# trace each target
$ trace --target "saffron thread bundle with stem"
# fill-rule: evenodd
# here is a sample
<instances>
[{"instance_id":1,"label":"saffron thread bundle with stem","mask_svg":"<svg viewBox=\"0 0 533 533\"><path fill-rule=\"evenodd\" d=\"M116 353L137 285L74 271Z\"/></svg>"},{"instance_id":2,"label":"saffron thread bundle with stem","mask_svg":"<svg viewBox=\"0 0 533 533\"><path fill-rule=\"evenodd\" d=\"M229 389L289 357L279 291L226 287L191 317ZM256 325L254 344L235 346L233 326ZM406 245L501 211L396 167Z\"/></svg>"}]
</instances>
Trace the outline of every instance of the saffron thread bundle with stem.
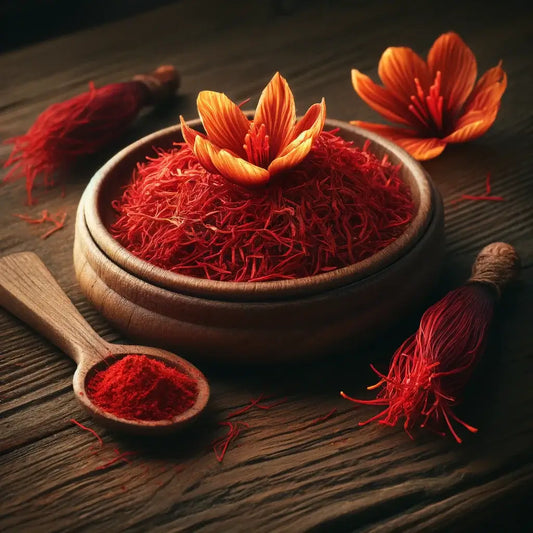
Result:
<instances>
[{"instance_id":1,"label":"saffron thread bundle with stem","mask_svg":"<svg viewBox=\"0 0 533 533\"><path fill-rule=\"evenodd\" d=\"M496 242L487 246L479 253L473 267L471 277L465 285L452 291L423 314L418 331L405 341L394 354L387 376L370 365L381 379L376 385L370 386L369 390L382 387L375 400L355 399L341 392L341 396L358 404L374 405L384 407L383 411L358 425L364 425L374 421L387 425L394 426L403 418L405 430L412 439L411 430L417 426L430 428L443 435L447 428L459 444L461 440L454 427L454 421L473 433L478 430L456 416L452 408L459 403L462 393L485 347L489 325L491 321L495 304L501 293L502 288L518 274L520 261L515 249L507 243Z\"/></svg>"},{"instance_id":2,"label":"saffron thread bundle with stem","mask_svg":"<svg viewBox=\"0 0 533 533\"><path fill-rule=\"evenodd\" d=\"M137 75L131 81L110 84L97 89L91 81L89 91L76 96L66 101L54 104L43 111L25 134L8 139L4 142L13 144L13 149L3 167L11 167L3 181L23 175L26 179L27 204L34 204L32 193L35 179L42 175L45 186L53 186L53 174L58 170L67 166L80 156L94 153L118 137L133 121L143 107L160 103L173 94L179 86L179 77L173 66L163 65L149 74Z\"/></svg>"}]
</instances>

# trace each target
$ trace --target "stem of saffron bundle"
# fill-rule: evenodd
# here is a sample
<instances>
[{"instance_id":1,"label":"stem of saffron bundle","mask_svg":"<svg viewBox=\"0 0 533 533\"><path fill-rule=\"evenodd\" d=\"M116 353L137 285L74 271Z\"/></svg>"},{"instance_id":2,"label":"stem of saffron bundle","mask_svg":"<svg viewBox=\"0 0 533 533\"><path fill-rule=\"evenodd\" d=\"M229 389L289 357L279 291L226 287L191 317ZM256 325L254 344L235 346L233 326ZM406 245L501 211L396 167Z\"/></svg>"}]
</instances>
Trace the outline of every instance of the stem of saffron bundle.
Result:
<instances>
[{"instance_id":1,"label":"stem of saffron bundle","mask_svg":"<svg viewBox=\"0 0 533 533\"><path fill-rule=\"evenodd\" d=\"M514 248L506 243L497 242L487 246L480 252L474 264L471 277L465 285L452 291L423 314L418 331L403 343L394 354L387 376L372 368L380 378L379 383L367 389L381 388L375 400L353 399L341 391L341 396L358 404L382 406L383 410L371 418L358 424L364 425L374 421L394 427L402 418L405 430L412 439L411 429L417 426L431 428L443 434L447 428L459 444L461 440L454 427L454 421L474 433L478 430L457 417L453 411L485 347L489 325L493 315L494 306L506 284L517 276L520 266L520 260Z\"/></svg>"}]
</instances>

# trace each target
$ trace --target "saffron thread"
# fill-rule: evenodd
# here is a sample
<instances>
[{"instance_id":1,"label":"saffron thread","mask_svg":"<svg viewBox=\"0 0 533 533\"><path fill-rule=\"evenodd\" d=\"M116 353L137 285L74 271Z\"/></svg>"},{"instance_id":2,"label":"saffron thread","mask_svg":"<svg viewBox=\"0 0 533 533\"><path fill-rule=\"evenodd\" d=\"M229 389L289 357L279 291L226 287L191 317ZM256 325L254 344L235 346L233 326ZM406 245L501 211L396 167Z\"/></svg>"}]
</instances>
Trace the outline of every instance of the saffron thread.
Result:
<instances>
[{"instance_id":1,"label":"saffron thread","mask_svg":"<svg viewBox=\"0 0 533 533\"><path fill-rule=\"evenodd\" d=\"M337 408L334 408L331 410L326 414L322 416L316 418L310 421L306 427L316 425L328 420L329 419L333 417L337 412Z\"/></svg>"},{"instance_id":2,"label":"saffron thread","mask_svg":"<svg viewBox=\"0 0 533 533\"><path fill-rule=\"evenodd\" d=\"M223 421L218 424L228 426L228 433L224 436L220 438L215 440L212 444L212 446L217 460L220 464L223 460L230 444L232 442L238 437L241 432L243 428L247 429L250 427L247 423L239 421L235 422L227 421Z\"/></svg>"},{"instance_id":3,"label":"saffron thread","mask_svg":"<svg viewBox=\"0 0 533 533\"><path fill-rule=\"evenodd\" d=\"M485 188L486 190L484 195L477 195L463 194L458 198L451 201L449 205L454 205L460 202L465 200L476 201L486 201L501 202L506 200L501 196L490 195L492 190L491 183L491 174L487 172L485 183Z\"/></svg>"},{"instance_id":4,"label":"saffron thread","mask_svg":"<svg viewBox=\"0 0 533 533\"><path fill-rule=\"evenodd\" d=\"M478 430L460 419L452 410L459 403L461 394L473 371L485 347L488 327L493 314L494 297L490 289L479 284L471 283L451 291L441 300L426 310L421 319L418 331L407 339L395 352L386 375L380 372L371 364L372 369L380 379L376 385L370 386L369 390L380 388L375 399L367 400L354 398L341 391L341 397L357 404L385 407L377 415L358 423L363 426L375 421L383 425L394 426L403 419L403 428L412 440L413 427L427 427L442 435L446 428L458 443L463 442L454 427L455 422L473 433Z\"/></svg>"},{"instance_id":5,"label":"saffron thread","mask_svg":"<svg viewBox=\"0 0 533 533\"><path fill-rule=\"evenodd\" d=\"M27 215L21 214L15 214L13 215L30 224L41 224L47 222L53 223L54 227L42 235L40 239L47 239L51 235L57 231L63 228L67 215L66 211L61 210L54 214L53 215L49 214L48 210L44 209L41 213L41 218L33 218Z\"/></svg>"},{"instance_id":6,"label":"saffron thread","mask_svg":"<svg viewBox=\"0 0 533 533\"><path fill-rule=\"evenodd\" d=\"M256 407L263 410L268 410L274 407L287 402L287 398L283 398L279 400L269 404L265 405L260 404L260 402L267 399L262 393L258 398L251 400L249 404L248 404L242 408L232 412L226 416L226 420L243 414L251 409L251 408Z\"/></svg>"},{"instance_id":7,"label":"saffron thread","mask_svg":"<svg viewBox=\"0 0 533 533\"><path fill-rule=\"evenodd\" d=\"M70 421L82 429L92 434L97 440L99 444L99 448L102 448L104 444L102 439L98 433L94 430L86 426L85 426L73 418L71 418Z\"/></svg>"}]
</instances>

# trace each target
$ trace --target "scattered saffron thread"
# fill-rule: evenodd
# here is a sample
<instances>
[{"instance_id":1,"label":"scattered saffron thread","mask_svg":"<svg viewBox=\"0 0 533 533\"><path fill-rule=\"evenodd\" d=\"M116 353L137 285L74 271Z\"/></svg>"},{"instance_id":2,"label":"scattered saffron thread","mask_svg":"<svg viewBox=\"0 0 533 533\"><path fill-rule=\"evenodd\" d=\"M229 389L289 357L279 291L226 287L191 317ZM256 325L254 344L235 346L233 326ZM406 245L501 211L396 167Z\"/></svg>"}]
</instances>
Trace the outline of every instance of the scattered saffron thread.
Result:
<instances>
[{"instance_id":1,"label":"scattered saffron thread","mask_svg":"<svg viewBox=\"0 0 533 533\"><path fill-rule=\"evenodd\" d=\"M99 443L99 447L102 448L104 444L102 439L96 431L90 428L83 425L73 418L71 418L70 421L82 429L90 433L97 439Z\"/></svg>"},{"instance_id":2,"label":"scattered saffron thread","mask_svg":"<svg viewBox=\"0 0 533 533\"><path fill-rule=\"evenodd\" d=\"M460 202L465 200L476 201L490 201L501 202L506 200L501 196L491 195L491 174L487 172L485 184L486 191L484 195L477 195L463 194L458 198L450 202L451 205L454 205Z\"/></svg>"},{"instance_id":3,"label":"scattered saffron thread","mask_svg":"<svg viewBox=\"0 0 533 533\"><path fill-rule=\"evenodd\" d=\"M140 455L135 451L120 451L120 449L115 447L112 450L115 455L112 459L96 467L95 470L105 470L120 461L128 464L132 463L131 459L134 457ZM69 420L81 429L90 433L98 440L98 447L89 455L100 455L104 449L108 449L99 434L94 430L82 424L73 418ZM185 467L180 464L175 466L174 470L176 474L183 472ZM169 471L169 467L165 465L159 469L159 473L163 474ZM147 464L142 465L144 468L143 474L147 475L150 469ZM122 491L126 491L126 488L123 484Z\"/></svg>"},{"instance_id":4,"label":"scattered saffron thread","mask_svg":"<svg viewBox=\"0 0 533 533\"><path fill-rule=\"evenodd\" d=\"M413 202L408 188L399 177L399 167L380 160L366 148L360 149L331 132L322 132L304 161L259 190L242 187L204 169L188 146L180 143L170 151L158 149L155 156L139 163L121 197L113 202L117 217L111 228L112 235L133 254L157 266L174 272L196 277L224 281L263 281L300 278L330 271L361 261L387 246L400 236L413 217Z\"/></svg>"},{"instance_id":5,"label":"scattered saffron thread","mask_svg":"<svg viewBox=\"0 0 533 533\"><path fill-rule=\"evenodd\" d=\"M127 452L118 453L116 457L105 463L97 467L96 470L103 470L108 468L116 463L120 461L130 464L131 462L129 459L130 456L136 455L136 452L129 451L131 452L125 451ZM118 450L115 451L118 452Z\"/></svg>"},{"instance_id":6,"label":"scattered saffron thread","mask_svg":"<svg viewBox=\"0 0 533 533\"><path fill-rule=\"evenodd\" d=\"M218 424L228 426L229 429L227 434L220 438L215 440L212 444L213 449L218 462L220 463L222 462L230 444L232 442L238 437L244 427L248 430L249 426L247 423L239 421L235 422L227 421L223 421Z\"/></svg>"},{"instance_id":7,"label":"scattered saffron thread","mask_svg":"<svg viewBox=\"0 0 533 533\"><path fill-rule=\"evenodd\" d=\"M500 196L477 195L472 195L464 194L461 197L462 200L483 201L504 201L504 198Z\"/></svg>"},{"instance_id":8,"label":"scattered saffron thread","mask_svg":"<svg viewBox=\"0 0 533 533\"><path fill-rule=\"evenodd\" d=\"M334 408L326 414L322 416L316 418L312 420L308 423L306 427L307 427L319 424L329 419L335 415L337 411L337 408Z\"/></svg>"},{"instance_id":9,"label":"scattered saffron thread","mask_svg":"<svg viewBox=\"0 0 533 533\"><path fill-rule=\"evenodd\" d=\"M269 404L265 405L258 403L266 399L262 393L258 398L251 400L249 404L248 404L242 408L232 412L226 416L226 420L240 415L246 412L252 408L252 407L256 407L260 409L267 410L284 403L286 404L287 398L283 398L279 400Z\"/></svg>"},{"instance_id":10,"label":"scattered saffron thread","mask_svg":"<svg viewBox=\"0 0 533 533\"><path fill-rule=\"evenodd\" d=\"M44 209L41 213L41 218L33 218L27 215L20 214L13 215L30 224L41 224L47 222L51 222L54 226L54 227L42 235L40 239L47 239L51 235L57 231L63 228L67 215L66 211L62 210L53 215L49 214L48 210Z\"/></svg>"}]
</instances>

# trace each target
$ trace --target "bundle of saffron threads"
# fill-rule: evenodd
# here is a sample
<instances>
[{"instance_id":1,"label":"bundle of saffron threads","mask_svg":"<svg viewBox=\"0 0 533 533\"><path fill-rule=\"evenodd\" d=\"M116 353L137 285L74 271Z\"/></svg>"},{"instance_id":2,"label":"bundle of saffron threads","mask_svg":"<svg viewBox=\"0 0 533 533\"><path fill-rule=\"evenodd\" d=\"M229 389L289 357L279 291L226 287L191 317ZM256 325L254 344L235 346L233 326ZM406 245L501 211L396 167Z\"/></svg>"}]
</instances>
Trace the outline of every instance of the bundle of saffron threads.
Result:
<instances>
[{"instance_id":1,"label":"bundle of saffron threads","mask_svg":"<svg viewBox=\"0 0 533 533\"><path fill-rule=\"evenodd\" d=\"M112 227L112 235L133 254L157 266L177 273L210 280L248 282L301 278L341 268L360 261L378 252L400 236L413 217L414 208L409 189L399 177L399 168L385 160L379 160L366 146L361 150L332 132L321 132L307 157L297 166L272 179L266 186L258 189L245 188L205 169L188 146L183 143L168 151L158 150L156 155L139 164L121 197L112 204L118 216Z\"/></svg>"},{"instance_id":2,"label":"bundle of saffron threads","mask_svg":"<svg viewBox=\"0 0 533 533\"><path fill-rule=\"evenodd\" d=\"M155 105L167 100L179 87L179 75L171 65L163 65L149 74L137 75L132 81L110 84L96 89L91 81L88 91L63 102L56 103L44 110L25 134L4 141L13 145L13 149L3 167L11 167L3 181L7 181L21 175L26 177L27 204L31 206L34 202L32 193L36 177L42 176L45 187L51 187L54 183L54 174L60 169L68 166L81 156L94 153L119 137L134 120L144 106Z\"/></svg>"},{"instance_id":3,"label":"bundle of saffron threads","mask_svg":"<svg viewBox=\"0 0 533 533\"><path fill-rule=\"evenodd\" d=\"M400 346L393 356L387 376L372 367L381 380L367 389L381 388L376 399L368 400L351 398L343 392L339 393L345 398L359 404L382 406L383 410L371 418L358 424L364 425L374 421L394 427L401 419L405 430L412 439L411 430L417 426L429 428L441 434L448 429L458 443L462 441L453 426L454 421L473 433L478 430L462 420L454 413L453 408L460 402L463 391L485 348L489 326L492 319L495 304L503 287L519 274L520 260L514 248L508 244L497 242L486 246L479 254L474 264L469 282L450 292L426 311L421 318L419 329Z\"/></svg>"}]
</instances>

